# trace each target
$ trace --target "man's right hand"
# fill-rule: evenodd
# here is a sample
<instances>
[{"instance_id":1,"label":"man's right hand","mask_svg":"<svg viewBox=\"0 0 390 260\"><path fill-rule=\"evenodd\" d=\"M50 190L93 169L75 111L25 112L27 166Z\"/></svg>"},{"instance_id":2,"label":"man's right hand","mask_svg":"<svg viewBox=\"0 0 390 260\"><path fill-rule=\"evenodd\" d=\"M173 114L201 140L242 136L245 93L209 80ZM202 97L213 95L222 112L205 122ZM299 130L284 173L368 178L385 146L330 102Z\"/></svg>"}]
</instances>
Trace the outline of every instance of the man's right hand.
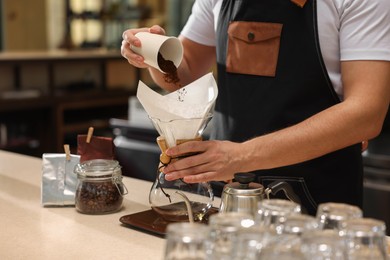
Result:
<instances>
[{"instance_id":1,"label":"man's right hand","mask_svg":"<svg viewBox=\"0 0 390 260\"><path fill-rule=\"evenodd\" d=\"M161 27L157 25L155 25L149 28L145 28L129 29L123 32L122 37L123 38L121 48L121 53L124 58L132 65L139 68L147 68L150 66L144 63L144 58L141 56L132 51L130 47L132 45L137 47L141 47L141 43L139 39L134 35L138 33L139 32L148 32L158 34L165 35L165 30Z\"/></svg>"}]
</instances>

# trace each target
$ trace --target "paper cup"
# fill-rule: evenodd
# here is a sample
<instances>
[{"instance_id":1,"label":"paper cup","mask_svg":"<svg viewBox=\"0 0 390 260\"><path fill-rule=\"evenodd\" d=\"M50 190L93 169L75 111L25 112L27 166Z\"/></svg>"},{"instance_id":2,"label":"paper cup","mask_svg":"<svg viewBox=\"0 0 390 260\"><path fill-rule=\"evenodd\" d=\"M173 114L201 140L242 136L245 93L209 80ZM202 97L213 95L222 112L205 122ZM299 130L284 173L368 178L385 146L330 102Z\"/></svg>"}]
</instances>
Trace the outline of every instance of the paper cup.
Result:
<instances>
[{"instance_id":1,"label":"paper cup","mask_svg":"<svg viewBox=\"0 0 390 260\"><path fill-rule=\"evenodd\" d=\"M145 63L159 70L164 73L159 66L158 61L158 55L160 52L164 59L172 61L177 68L179 66L182 60L183 56L183 48L181 43L178 38L145 32L140 32L135 35L141 42L141 47L137 47L132 45L130 46L133 51L138 54L144 57Z\"/></svg>"}]
</instances>

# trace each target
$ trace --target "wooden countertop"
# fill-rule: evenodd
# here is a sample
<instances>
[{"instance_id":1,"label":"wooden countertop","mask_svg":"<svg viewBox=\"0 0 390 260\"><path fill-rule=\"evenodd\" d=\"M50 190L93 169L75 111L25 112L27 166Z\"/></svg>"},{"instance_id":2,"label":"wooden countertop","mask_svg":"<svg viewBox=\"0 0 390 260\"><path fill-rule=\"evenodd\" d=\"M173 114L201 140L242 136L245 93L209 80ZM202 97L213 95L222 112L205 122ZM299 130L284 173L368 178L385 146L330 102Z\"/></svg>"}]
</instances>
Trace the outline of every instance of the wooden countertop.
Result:
<instances>
[{"instance_id":1,"label":"wooden countertop","mask_svg":"<svg viewBox=\"0 0 390 260\"><path fill-rule=\"evenodd\" d=\"M100 215L86 215L78 213L74 207L67 207L47 208L41 206L41 170L42 164L41 159L18 154L0 151L0 259L153 259L162 259L165 245L165 240L161 238L122 226L118 218L122 216L150 209L148 202L148 194L152 183L136 179L125 177L123 181L129 191L124 200L124 206L121 211L112 214Z\"/></svg>"},{"instance_id":2,"label":"wooden countertop","mask_svg":"<svg viewBox=\"0 0 390 260\"><path fill-rule=\"evenodd\" d=\"M122 216L150 209L148 201L149 189L153 183L128 177L124 177L123 181L129 192L125 197L122 210L113 214L99 215L86 215L77 212L74 207L54 207L46 208L41 206L41 171L42 159L8 152L0 151L0 259L97 259L113 259L117 260L126 259L158 260L163 258L165 243L165 239L122 226L118 218ZM389 247L390 251L390 237L388 237Z\"/></svg>"}]
</instances>

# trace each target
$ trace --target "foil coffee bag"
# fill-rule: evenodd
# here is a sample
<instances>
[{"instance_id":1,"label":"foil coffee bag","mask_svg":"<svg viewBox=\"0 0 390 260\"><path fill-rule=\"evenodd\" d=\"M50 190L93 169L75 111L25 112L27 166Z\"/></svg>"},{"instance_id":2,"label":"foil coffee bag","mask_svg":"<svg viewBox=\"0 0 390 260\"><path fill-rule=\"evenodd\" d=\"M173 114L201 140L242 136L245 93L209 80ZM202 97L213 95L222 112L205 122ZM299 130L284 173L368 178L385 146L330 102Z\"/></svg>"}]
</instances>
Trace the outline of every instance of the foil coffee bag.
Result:
<instances>
[{"instance_id":1,"label":"foil coffee bag","mask_svg":"<svg viewBox=\"0 0 390 260\"><path fill-rule=\"evenodd\" d=\"M80 156L71 154L68 161L65 154L55 153L44 153L42 156L42 173L41 196L41 202L43 206L70 206L75 205L75 195L77 180L77 176L74 172L74 168L80 161Z\"/></svg>"}]
</instances>

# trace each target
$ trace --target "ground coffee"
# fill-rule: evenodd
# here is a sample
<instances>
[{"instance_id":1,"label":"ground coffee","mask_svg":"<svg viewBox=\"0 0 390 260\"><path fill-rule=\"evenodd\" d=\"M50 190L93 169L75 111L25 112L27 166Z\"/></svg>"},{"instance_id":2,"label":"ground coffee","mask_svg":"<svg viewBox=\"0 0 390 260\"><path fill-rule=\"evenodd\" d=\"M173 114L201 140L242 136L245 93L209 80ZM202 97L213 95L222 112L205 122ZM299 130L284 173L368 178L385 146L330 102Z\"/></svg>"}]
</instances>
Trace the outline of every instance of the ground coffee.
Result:
<instances>
[{"instance_id":1,"label":"ground coffee","mask_svg":"<svg viewBox=\"0 0 390 260\"><path fill-rule=\"evenodd\" d=\"M114 212L120 209L122 204L123 198L121 193L123 193L123 189L122 185L116 184L110 179L109 180L97 181L85 181L80 182L76 190L75 201L75 205L77 210L82 213L91 214L102 214L107 213Z\"/></svg>"},{"instance_id":2,"label":"ground coffee","mask_svg":"<svg viewBox=\"0 0 390 260\"><path fill-rule=\"evenodd\" d=\"M178 85L176 86L180 87L180 83L179 85L180 80L177 73L177 68L174 63L173 61L167 60L163 57L161 53L159 51L158 56L158 64L161 70L166 73L164 76L164 81L168 83Z\"/></svg>"}]
</instances>

